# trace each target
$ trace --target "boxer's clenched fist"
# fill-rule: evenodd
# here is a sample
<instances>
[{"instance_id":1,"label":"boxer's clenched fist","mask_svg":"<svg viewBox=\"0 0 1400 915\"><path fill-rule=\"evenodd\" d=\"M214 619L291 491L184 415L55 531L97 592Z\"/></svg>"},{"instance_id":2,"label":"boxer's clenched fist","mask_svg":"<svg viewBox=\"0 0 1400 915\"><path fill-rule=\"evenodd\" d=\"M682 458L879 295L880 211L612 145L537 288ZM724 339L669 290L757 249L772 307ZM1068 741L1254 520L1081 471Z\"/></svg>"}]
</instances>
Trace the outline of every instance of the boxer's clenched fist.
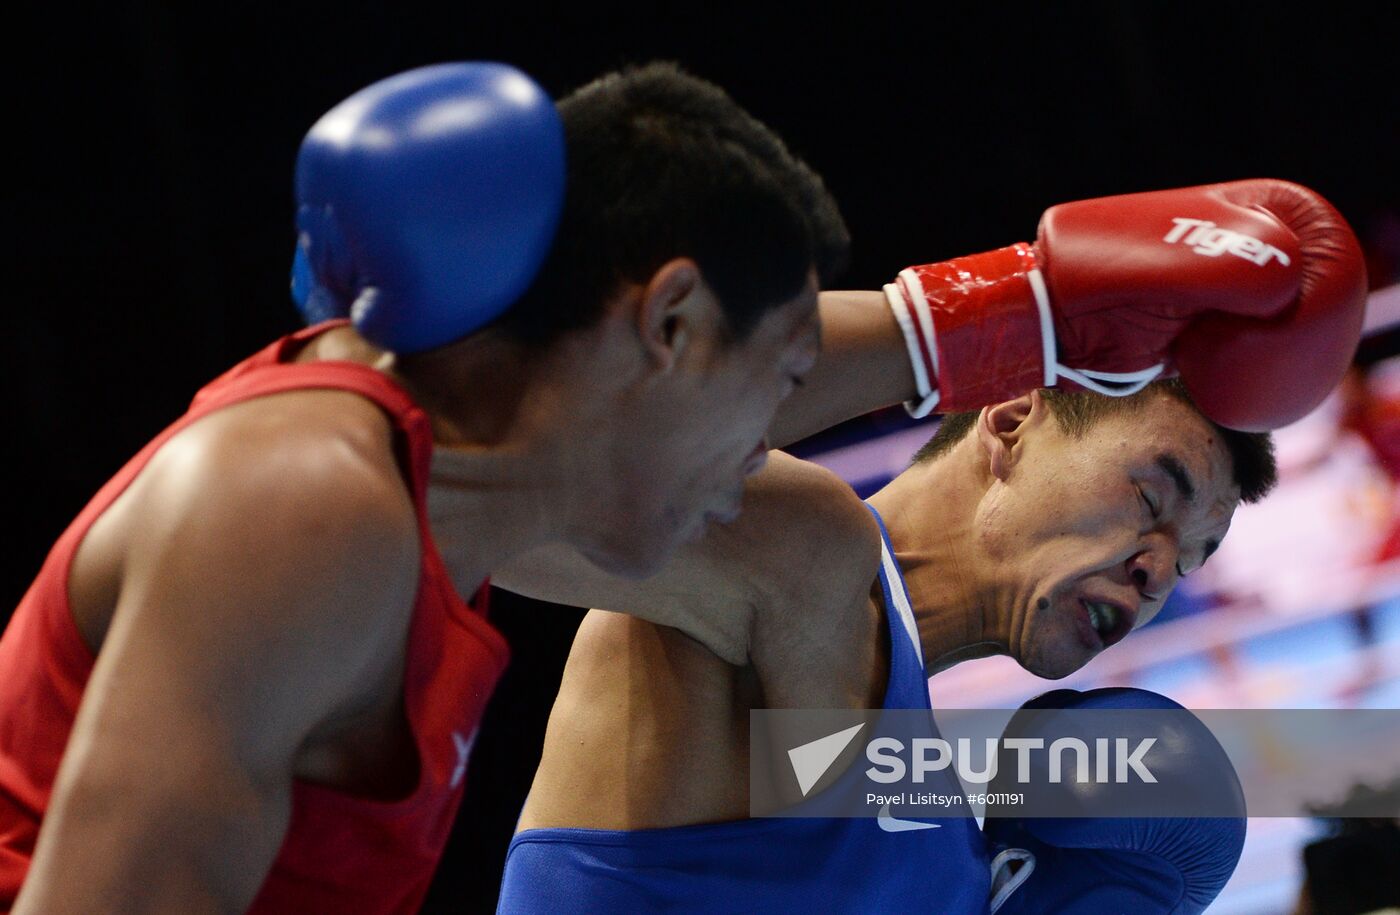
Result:
<instances>
[{"instance_id":1,"label":"boxer's clenched fist","mask_svg":"<svg viewBox=\"0 0 1400 915\"><path fill-rule=\"evenodd\" d=\"M922 403L910 408L918 415L975 408L1041 386L1069 383L1110 393L1131 393L1153 378L1178 372L1205 413L1224 425L1247 430L1273 429L1299 418L1319 403L1340 379L1359 339L1365 300L1365 273L1359 245L1344 219L1317 193L1285 181L1258 179L1199 187L1103 198L1055 206L1042 217L1037 242L905 270L885 291L910 347Z\"/></svg>"}]
</instances>

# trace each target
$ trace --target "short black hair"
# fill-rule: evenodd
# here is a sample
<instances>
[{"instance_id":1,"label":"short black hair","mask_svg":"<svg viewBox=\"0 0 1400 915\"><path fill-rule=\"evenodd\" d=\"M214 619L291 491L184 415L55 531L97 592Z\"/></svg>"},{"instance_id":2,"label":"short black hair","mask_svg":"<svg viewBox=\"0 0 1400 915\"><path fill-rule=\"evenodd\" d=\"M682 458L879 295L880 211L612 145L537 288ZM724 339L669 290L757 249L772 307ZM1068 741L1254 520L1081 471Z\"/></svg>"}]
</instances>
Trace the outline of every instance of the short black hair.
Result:
<instances>
[{"instance_id":1,"label":"short black hair","mask_svg":"<svg viewBox=\"0 0 1400 915\"><path fill-rule=\"evenodd\" d=\"M1110 397L1092 392L1044 388L1040 391L1059 427L1072 437L1080 438L1099 420L1110 415L1133 412L1160 395L1169 396L1188 405L1199 414L1199 410L1180 380L1175 378L1151 383L1137 393L1124 397ZM1231 457L1235 482L1241 491L1241 500L1245 503L1257 502L1270 492L1277 483L1277 468L1272 437L1269 433L1248 433L1223 427L1201 414L1222 438ZM973 428L980 410L945 415L933 436L913 457L914 464L934 459L947 452Z\"/></svg>"},{"instance_id":2,"label":"short black hair","mask_svg":"<svg viewBox=\"0 0 1400 915\"><path fill-rule=\"evenodd\" d=\"M497 323L508 335L528 344L546 344L567 331L588 326L600 317L605 299L624 281L643 282L670 258L693 257L725 310L731 335L741 340L771 308L798 295L813 268L824 285L845 267L850 239L836 203L817 174L789 151L781 140L715 85L685 73L673 63L654 63L607 74L577 90L557 103L566 135L567 182L565 204L555 242L532 288Z\"/></svg>"}]
</instances>

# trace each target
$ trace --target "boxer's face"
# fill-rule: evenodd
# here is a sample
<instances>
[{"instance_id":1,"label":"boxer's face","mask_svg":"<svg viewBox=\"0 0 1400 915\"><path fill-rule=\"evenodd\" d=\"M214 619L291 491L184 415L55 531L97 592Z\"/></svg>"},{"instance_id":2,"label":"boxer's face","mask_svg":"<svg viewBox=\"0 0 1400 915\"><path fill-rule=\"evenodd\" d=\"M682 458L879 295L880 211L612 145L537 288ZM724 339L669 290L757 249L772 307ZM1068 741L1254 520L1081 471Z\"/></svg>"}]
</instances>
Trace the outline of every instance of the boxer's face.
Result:
<instances>
[{"instance_id":1,"label":"boxer's face","mask_svg":"<svg viewBox=\"0 0 1400 915\"><path fill-rule=\"evenodd\" d=\"M763 467L767 451L766 432L780 403L815 363L820 343L815 277L799 295L768 312L745 338L736 339L706 315L720 315L717 302L699 318L691 316L687 340L675 365L646 385L638 409L630 410L616 437L622 448L615 455L610 515L624 520L604 531L596 552L589 551L595 562L622 575L646 575L657 571L682 544L697 539L710 523L732 520L738 513L745 478Z\"/></svg>"},{"instance_id":2,"label":"boxer's face","mask_svg":"<svg viewBox=\"0 0 1400 915\"><path fill-rule=\"evenodd\" d=\"M1188 406L1162 394L1134 411L1103 417L1079 440L1062 432L1042 404L1043 415L1029 417L1005 479L994 479L979 507L979 531L986 557L995 569L997 629L1006 634L1011 652L1026 669L1050 679L1065 676L1154 616L1182 574L1198 569L1224 536L1239 498L1227 449L1215 430Z\"/></svg>"}]
</instances>

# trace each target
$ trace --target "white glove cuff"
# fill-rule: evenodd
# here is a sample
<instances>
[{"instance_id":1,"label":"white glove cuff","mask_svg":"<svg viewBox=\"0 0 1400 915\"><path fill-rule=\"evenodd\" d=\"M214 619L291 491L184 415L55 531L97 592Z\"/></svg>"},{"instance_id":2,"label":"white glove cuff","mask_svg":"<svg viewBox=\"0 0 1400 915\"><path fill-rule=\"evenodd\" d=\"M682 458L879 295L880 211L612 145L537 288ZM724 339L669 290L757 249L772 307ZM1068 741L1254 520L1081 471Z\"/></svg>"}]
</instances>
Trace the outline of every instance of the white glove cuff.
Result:
<instances>
[{"instance_id":1,"label":"white glove cuff","mask_svg":"<svg viewBox=\"0 0 1400 915\"><path fill-rule=\"evenodd\" d=\"M904 337L920 400L905 401L904 408L914 419L924 418L932 412L939 402L940 395L937 389L937 353L931 315L922 295L922 285L912 271L906 270L900 274L901 283L885 284L884 291L887 302ZM918 300L912 310L905 289L910 296L917 296Z\"/></svg>"}]
</instances>

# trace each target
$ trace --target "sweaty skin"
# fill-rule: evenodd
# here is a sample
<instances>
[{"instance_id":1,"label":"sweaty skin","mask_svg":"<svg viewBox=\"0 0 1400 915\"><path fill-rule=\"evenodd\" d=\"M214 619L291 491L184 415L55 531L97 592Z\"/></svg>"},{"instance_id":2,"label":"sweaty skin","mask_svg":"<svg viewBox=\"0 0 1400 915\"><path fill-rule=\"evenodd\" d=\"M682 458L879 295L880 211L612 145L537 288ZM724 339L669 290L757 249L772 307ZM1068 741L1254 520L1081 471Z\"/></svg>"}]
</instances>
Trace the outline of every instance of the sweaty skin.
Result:
<instances>
[{"instance_id":1,"label":"sweaty skin","mask_svg":"<svg viewBox=\"0 0 1400 915\"><path fill-rule=\"evenodd\" d=\"M519 827L655 828L744 818L748 811L748 713L751 708L865 708L877 703L885 685L888 650L882 593L878 584L879 534L873 518L848 487L814 465L777 453L747 487L743 515L683 550L666 572L644 582L616 582L561 554L539 552L495 577L496 584L549 599L625 610L591 612L579 631L549 726L545 752ZM1079 440L1061 432L1038 393L983 410L976 427L946 455L910 468L870 500L885 521L911 595L929 675L967 659L1007 653L1041 677L1062 678L1105 647L1084 637L1082 598L1115 602L1140 625L1155 615L1177 580L1176 563L1190 571L1224 534L1239 498L1227 450L1209 425L1187 405L1161 394L1134 412L1104 417ZM1195 493L1189 503L1161 465L1167 454L1189 472ZM721 631L714 622L727 612L730 625Z\"/></svg>"}]
</instances>

